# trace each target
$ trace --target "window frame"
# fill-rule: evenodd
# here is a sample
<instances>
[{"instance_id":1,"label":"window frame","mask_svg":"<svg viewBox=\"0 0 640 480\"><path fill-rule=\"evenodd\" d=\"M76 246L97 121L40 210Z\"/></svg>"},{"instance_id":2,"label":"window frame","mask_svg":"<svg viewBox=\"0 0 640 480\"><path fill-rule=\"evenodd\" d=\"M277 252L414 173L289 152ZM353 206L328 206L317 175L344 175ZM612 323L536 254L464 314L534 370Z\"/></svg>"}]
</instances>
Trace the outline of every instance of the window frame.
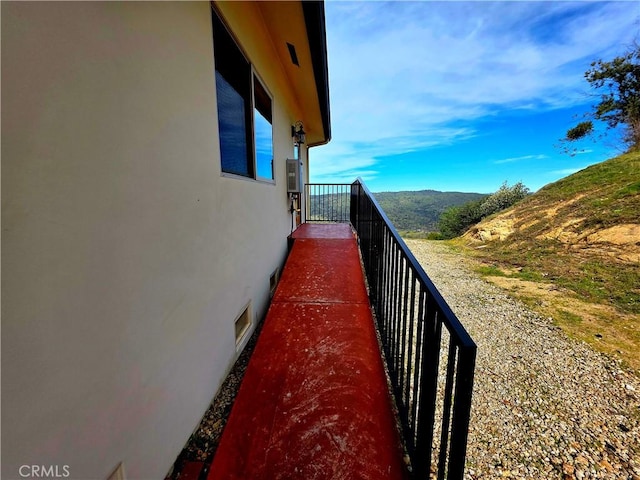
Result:
<instances>
[{"instance_id":1,"label":"window frame","mask_svg":"<svg viewBox=\"0 0 640 480\"><path fill-rule=\"evenodd\" d=\"M274 101L273 96L234 34L216 8L212 4L212 34L214 57L214 86L216 90L216 100L218 143L218 149L220 156L220 166L221 176L231 178L246 180L275 185L276 184L275 157L273 110ZM216 77L218 73L249 105L244 107L245 127L244 137L247 162L247 175L240 173L224 170L223 149L220 131L219 94ZM230 61L230 63L236 61L240 64L240 59L248 64L248 77L247 81L250 85L248 99L243 96L223 73L227 66L218 71L218 60L215 55L216 47L216 28L214 24L217 20L224 30L227 37L234 45L242 58ZM271 126L271 178L260 176L258 172L258 159L255 118L256 112L260 114ZM270 101L270 120L264 117L257 107L256 102L255 82L258 83Z\"/></svg>"},{"instance_id":2,"label":"window frame","mask_svg":"<svg viewBox=\"0 0 640 480\"><path fill-rule=\"evenodd\" d=\"M257 181L275 184L275 167L274 144L273 107L273 97L260 76L259 76L252 64L252 111L253 151L254 173L254 179ZM255 123L255 113L257 112L262 115L257 106L256 99L255 82L258 82L269 100L270 115L271 119L264 118L269 124L271 128L271 178L259 176L257 143Z\"/></svg>"}]
</instances>

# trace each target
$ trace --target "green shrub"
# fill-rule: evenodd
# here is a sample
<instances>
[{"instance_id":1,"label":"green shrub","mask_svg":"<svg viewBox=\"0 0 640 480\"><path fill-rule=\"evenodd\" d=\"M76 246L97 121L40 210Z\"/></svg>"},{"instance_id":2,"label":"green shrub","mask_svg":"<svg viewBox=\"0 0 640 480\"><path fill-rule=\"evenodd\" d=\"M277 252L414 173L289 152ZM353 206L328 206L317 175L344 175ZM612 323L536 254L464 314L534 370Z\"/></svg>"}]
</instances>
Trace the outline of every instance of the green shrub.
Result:
<instances>
[{"instance_id":1,"label":"green shrub","mask_svg":"<svg viewBox=\"0 0 640 480\"><path fill-rule=\"evenodd\" d=\"M429 240L443 240L446 238L439 232L429 232L426 238Z\"/></svg>"},{"instance_id":2,"label":"green shrub","mask_svg":"<svg viewBox=\"0 0 640 480\"><path fill-rule=\"evenodd\" d=\"M511 187L509 187L506 180L497 191L486 198L482 203L480 207L480 212L483 218L503 210L513 205L530 194L530 190L521 182L516 183Z\"/></svg>"},{"instance_id":3,"label":"green shrub","mask_svg":"<svg viewBox=\"0 0 640 480\"><path fill-rule=\"evenodd\" d=\"M480 208L484 200L479 200L466 203L460 206L456 206L448 208L441 214L438 226L441 234L443 238L448 239L456 237L462 234L472 225L480 221L482 217Z\"/></svg>"},{"instance_id":4,"label":"green shrub","mask_svg":"<svg viewBox=\"0 0 640 480\"><path fill-rule=\"evenodd\" d=\"M503 210L509 207L530 194L529 190L521 181L509 187L506 180L497 191L490 195L482 199L474 201L468 202L460 206L455 206L447 208L441 215L438 224L439 231L443 239L450 239L462 235L467 229L481 221L483 218Z\"/></svg>"}]
</instances>

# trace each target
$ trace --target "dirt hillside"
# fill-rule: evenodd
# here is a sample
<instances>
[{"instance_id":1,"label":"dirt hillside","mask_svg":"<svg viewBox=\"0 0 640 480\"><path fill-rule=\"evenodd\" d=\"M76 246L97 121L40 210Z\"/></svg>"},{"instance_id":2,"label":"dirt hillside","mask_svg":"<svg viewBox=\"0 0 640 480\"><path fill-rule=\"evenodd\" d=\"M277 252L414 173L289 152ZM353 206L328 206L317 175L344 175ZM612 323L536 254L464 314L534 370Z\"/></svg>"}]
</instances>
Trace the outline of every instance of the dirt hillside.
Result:
<instances>
[{"instance_id":1,"label":"dirt hillside","mask_svg":"<svg viewBox=\"0 0 640 480\"><path fill-rule=\"evenodd\" d=\"M488 279L512 291L551 317L569 333L594 345L604 352L617 354L640 372L640 152L632 152L592 166L547 186L505 211L486 219L465 233L461 241L481 264L478 268Z\"/></svg>"},{"instance_id":2,"label":"dirt hillside","mask_svg":"<svg viewBox=\"0 0 640 480\"><path fill-rule=\"evenodd\" d=\"M621 156L588 168L548 186L512 208L482 222L468 231L464 237L469 240L485 243L497 240L503 241L508 240L508 247L512 249L526 248L537 242L555 244L555 248L561 248L588 256L604 257L615 262L636 264L640 263L640 153Z\"/></svg>"}]
</instances>

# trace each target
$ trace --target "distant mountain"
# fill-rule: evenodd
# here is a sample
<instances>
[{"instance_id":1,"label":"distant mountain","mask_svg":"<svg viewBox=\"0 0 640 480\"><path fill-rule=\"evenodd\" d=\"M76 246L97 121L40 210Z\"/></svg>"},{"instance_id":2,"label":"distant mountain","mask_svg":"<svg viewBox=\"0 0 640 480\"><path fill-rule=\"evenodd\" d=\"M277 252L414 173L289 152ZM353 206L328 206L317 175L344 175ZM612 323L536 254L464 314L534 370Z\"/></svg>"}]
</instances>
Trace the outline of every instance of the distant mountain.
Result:
<instances>
[{"instance_id":1,"label":"distant mountain","mask_svg":"<svg viewBox=\"0 0 640 480\"><path fill-rule=\"evenodd\" d=\"M438 230L437 225L440 215L446 208L459 205L485 197L486 195L477 193L445 192L430 190L415 191L383 192L373 194L398 231L405 231L434 232Z\"/></svg>"}]
</instances>

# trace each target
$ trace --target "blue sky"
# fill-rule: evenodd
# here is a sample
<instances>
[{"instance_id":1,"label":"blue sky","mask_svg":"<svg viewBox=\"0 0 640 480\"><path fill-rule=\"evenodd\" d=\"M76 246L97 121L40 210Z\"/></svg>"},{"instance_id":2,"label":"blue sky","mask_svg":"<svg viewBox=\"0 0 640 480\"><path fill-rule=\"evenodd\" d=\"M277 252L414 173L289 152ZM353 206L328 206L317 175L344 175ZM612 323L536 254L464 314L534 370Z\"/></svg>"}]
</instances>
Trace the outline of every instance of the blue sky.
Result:
<instances>
[{"instance_id":1,"label":"blue sky","mask_svg":"<svg viewBox=\"0 0 640 480\"><path fill-rule=\"evenodd\" d=\"M599 2L515 1L490 2L360 1L325 1L329 63L332 140L328 145L311 149L311 182L350 182L360 175L373 192L428 189L487 193L495 191L505 180L510 184L521 181L534 191L575 171L621 153L613 133L599 143L582 142L583 152L572 157L558 149L558 141L583 113L589 112L594 101L583 75L592 61L621 55L636 41L640 41L640 1Z\"/></svg>"}]
</instances>

